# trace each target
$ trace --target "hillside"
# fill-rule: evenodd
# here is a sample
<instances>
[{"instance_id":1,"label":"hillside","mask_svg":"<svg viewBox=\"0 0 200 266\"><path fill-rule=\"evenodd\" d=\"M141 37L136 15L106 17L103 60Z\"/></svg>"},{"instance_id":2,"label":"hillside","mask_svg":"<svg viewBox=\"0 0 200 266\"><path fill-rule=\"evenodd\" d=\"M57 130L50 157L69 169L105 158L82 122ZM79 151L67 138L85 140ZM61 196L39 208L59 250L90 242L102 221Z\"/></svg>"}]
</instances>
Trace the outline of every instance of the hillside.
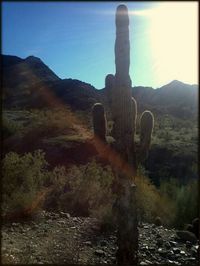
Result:
<instances>
[{"instance_id":1,"label":"hillside","mask_svg":"<svg viewBox=\"0 0 200 266\"><path fill-rule=\"evenodd\" d=\"M84 140L89 133L80 133L80 128L88 129L85 131L92 133L91 116L91 107L96 102L101 102L104 104L106 111L108 110L106 93L105 88L99 90L95 89L92 85L78 80L70 79L61 79L38 58L32 56L24 59L14 56L6 56L2 56L3 76L3 110L6 121L3 131L7 132L9 135L13 132L22 132L20 136L14 136L7 138L4 142L4 152L9 152L11 148L15 151L21 153L31 151L35 149L41 148L46 152L48 160L54 166L61 161L66 164L71 163L80 163L87 162L88 158L95 154L91 144ZM147 170L151 179L157 183L161 175L166 178L169 177L175 177L181 180L187 180L198 175L196 170L194 170L197 163L197 96L198 89L197 85L191 85L185 84L179 81L172 81L172 82L160 88L156 89L149 87L134 87L132 90L137 103L139 116L143 110L147 109L153 112L155 119L155 124L152 139L152 145L146 165ZM61 126L59 130L51 130L57 127L56 122L68 126L74 121L76 127L75 131ZM43 108L61 108L66 110L57 113L61 116L56 118L56 111L49 112L43 111ZM32 108L39 108L37 113L27 111ZM139 132L136 132L136 141L139 142ZM32 142L33 136L38 136L36 141ZM108 121L111 119L108 111L107 116ZM26 107L27 112L20 111ZM39 131L38 124L42 124ZM77 151L81 149L81 154ZM52 155L57 153L57 157ZM14 106L15 110L11 110ZM70 119L74 117L77 119ZM77 147L77 140L79 144Z\"/></svg>"},{"instance_id":2,"label":"hillside","mask_svg":"<svg viewBox=\"0 0 200 266\"><path fill-rule=\"evenodd\" d=\"M73 110L89 110L94 102L105 102L106 95L105 88L101 90L95 89L92 85L78 80L68 79L61 79L38 58L33 56L29 56L25 60L15 56L2 55L3 77L3 104L5 108L14 107L36 107L51 106L56 104L55 101L60 101L64 104L69 104ZM198 85L190 85L177 81L172 81L172 82L157 89L142 86L133 88L133 95L138 103L138 108L140 112L146 109L152 110L155 114L170 114L176 117L183 118L197 118L198 100Z\"/></svg>"},{"instance_id":3,"label":"hillside","mask_svg":"<svg viewBox=\"0 0 200 266\"><path fill-rule=\"evenodd\" d=\"M188 118L197 115L198 105L198 85L191 85L175 80L157 89L155 89L148 87L133 87L133 95L136 99L139 104L139 109L142 111L147 108L153 111L157 112L161 112L161 114L170 114L177 117L182 118Z\"/></svg>"}]
</instances>

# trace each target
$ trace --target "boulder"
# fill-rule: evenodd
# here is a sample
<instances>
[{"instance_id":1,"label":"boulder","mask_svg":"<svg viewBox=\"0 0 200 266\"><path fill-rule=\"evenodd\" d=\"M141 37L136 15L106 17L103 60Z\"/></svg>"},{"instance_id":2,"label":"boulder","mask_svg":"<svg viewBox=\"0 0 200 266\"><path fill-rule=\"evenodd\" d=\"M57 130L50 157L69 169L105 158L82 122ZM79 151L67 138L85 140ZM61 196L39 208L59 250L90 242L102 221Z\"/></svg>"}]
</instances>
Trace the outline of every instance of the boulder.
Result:
<instances>
[{"instance_id":1,"label":"boulder","mask_svg":"<svg viewBox=\"0 0 200 266\"><path fill-rule=\"evenodd\" d=\"M156 217L154 222L156 226L161 226L162 225L162 221L160 217L158 216Z\"/></svg>"},{"instance_id":2,"label":"boulder","mask_svg":"<svg viewBox=\"0 0 200 266\"><path fill-rule=\"evenodd\" d=\"M193 233L195 234L198 239L199 237L199 218L195 218L192 222L193 229Z\"/></svg>"},{"instance_id":3,"label":"boulder","mask_svg":"<svg viewBox=\"0 0 200 266\"><path fill-rule=\"evenodd\" d=\"M176 233L178 237L182 240L186 242L187 241L189 241L194 244L197 242L197 238L194 233L190 232L185 230L186 231L182 230L184 231L177 231Z\"/></svg>"}]
</instances>

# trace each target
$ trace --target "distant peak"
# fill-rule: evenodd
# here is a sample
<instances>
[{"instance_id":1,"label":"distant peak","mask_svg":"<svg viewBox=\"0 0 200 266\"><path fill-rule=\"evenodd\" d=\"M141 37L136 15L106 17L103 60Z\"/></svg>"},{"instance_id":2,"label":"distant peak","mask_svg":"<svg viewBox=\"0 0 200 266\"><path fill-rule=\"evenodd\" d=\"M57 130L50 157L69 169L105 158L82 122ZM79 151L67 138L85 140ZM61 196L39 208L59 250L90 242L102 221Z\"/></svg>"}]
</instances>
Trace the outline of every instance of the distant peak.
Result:
<instances>
[{"instance_id":1,"label":"distant peak","mask_svg":"<svg viewBox=\"0 0 200 266\"><path fill-rule=\"evenodd\" d=\"M41 62L41 59L37 57L33 56L27 56L29 57L25 58L26 61L30 61L34 62L38 61L36 62Z\"/></svg>"},{"instance_id":2,"label":"distant peak","mask_svg":"<svg viewBox=\"0 0 200 266\"><path fill-rule=\"evenodd\" d=\"M169 84L178 84L183 83L183 82L176 80L171 81Z\"/></svg>"}]
</instances>

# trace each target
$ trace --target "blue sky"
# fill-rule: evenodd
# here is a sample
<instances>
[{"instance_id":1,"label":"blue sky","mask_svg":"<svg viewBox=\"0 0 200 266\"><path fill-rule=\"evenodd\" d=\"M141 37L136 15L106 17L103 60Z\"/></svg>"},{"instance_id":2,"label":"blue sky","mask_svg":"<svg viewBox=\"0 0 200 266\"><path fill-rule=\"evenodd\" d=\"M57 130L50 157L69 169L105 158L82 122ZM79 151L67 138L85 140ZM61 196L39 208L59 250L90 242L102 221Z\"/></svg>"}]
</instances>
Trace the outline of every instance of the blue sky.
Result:
<instances>
[{"instance_id":1,"label":"blue sky","mask_svg":"<svg viewBox=\"0 0 200 266\"><path fill-rule=\"evenodd\" d=\"M14 55L24 58L30 55L36 56L40 58L61 78L71 78L78 79L91 84L99 89L104 87L105 76L110 73L115 73L114 54L115 30L115 11L117 6L122 3L126 3L129 10L130 20L131 61L130 72L133 86L141 85L146 86L159 87L175 79L192 84L197 83L198 69L197 55L198 51L197 36L197 2L163 2L111 2L3 2L2 7L2 50L3 54Z\"/></svg>"}]
</instances>

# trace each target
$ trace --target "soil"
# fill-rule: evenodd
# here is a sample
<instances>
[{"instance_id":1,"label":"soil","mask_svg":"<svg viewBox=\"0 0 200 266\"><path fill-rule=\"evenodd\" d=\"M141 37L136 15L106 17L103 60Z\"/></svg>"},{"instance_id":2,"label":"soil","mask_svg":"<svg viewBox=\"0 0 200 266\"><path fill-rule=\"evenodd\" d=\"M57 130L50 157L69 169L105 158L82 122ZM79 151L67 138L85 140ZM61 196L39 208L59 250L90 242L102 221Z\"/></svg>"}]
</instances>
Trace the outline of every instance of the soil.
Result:
<instances>
[{"instance_id":1,"label":"soil","mask_svg":"<svg viewBox=\"0 0 200 266\"><path fill-rule=\"evenodd\" d=\"M42 211L38 217L32 221L21 223L12 222L2 225L2 263L5 264L84 264L116 264L116 260L115 256L117 248L116 241L116 232L102 233L99 222L95 218L81 217L72 217L67 213L61 212L57 213ZM181 265L198 265L197 257L199 242L193 243L188 241L184 242L177 237L175 229L168 229L161 226L156 226L152 224L143 224L139 225L139 261L140 265L154 265L158 264Z\"/></svg>"}]
</instances>

